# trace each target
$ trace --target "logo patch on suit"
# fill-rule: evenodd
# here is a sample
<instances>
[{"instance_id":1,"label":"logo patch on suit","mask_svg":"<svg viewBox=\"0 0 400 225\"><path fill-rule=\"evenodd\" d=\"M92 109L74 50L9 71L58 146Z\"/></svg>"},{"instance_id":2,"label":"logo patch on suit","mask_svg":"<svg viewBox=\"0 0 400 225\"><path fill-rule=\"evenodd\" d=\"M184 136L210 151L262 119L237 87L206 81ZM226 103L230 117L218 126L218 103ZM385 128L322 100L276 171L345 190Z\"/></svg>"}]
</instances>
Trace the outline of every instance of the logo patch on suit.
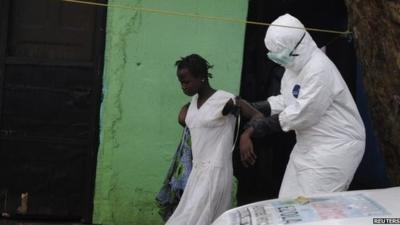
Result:
<instances>
[{"instance_id":1,"label":"logo patch on suit","mask_svg":"<svg viewBox=\"0 0 400 225\"><path fill-rule=\"evenodd\" d=\"M297 98L299 95L300 89L300 85L296 84L293 88L292 93L295 98Z\"/></svg>"}]
</instances>

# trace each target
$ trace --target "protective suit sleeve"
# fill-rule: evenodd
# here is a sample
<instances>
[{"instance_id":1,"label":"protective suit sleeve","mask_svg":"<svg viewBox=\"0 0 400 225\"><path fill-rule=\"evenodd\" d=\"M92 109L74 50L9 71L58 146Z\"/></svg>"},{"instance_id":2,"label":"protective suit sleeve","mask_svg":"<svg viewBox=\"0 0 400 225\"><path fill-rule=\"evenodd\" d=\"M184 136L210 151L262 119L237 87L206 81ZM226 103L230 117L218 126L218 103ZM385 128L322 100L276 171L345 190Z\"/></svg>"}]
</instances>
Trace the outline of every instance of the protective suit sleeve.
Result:
<instances>
[{"instance_id":1,"label":"protective suit sleeve","mask_svg":"<svg viewBox=\"0 0 400 225\"><path fill-rule=\"evenodd\" d=\"M245 126L245 128L252 127L253 129L252 137L260 137L274 133L282 131L279 120L279 114L275 114L275 115L267 117L259 118L249 121Z\"/></svg>"},{"instance_id":2,"label":"protective suit sleeve","mask_svg":"<svg viewBox=\"0 0 400 225\"><path fill-rule=\"evenodd\" d=\"M269 100L267 100L270 106L270 114L272 115L277 114L283 111L285 107L284 100L282 95L278 95L276 96L272 96L267 99Z\"/></svg>"},{"instance_id":3,"label":"protective suit sleeve","mask_svg":"<svg viewBox=\"0 0 400 225\"><path fill-rule=\"evenodd\" d=\"M269 102L265 100L266 101L260 101L251 103L252 106L262 113L263 113L264 116L270 116L271 114L271 110Z\"/></svg>"},{"instance_id":4,"label":"protective suit sleeve","mask_svg":"<svg viewBox=\"0 0 400 225\"><path fill-rule=\"evenodd\" d=\"M298 96L293 103L289 105L280 113L279 117L280 125L284 131L304 129L310 127L319 122L321 117L325 114L328 107L332 104L333 100L332 92L329 86L329 74L321 72L310 75L304 79L300 88Z\"/></svg>"}]
</instances>

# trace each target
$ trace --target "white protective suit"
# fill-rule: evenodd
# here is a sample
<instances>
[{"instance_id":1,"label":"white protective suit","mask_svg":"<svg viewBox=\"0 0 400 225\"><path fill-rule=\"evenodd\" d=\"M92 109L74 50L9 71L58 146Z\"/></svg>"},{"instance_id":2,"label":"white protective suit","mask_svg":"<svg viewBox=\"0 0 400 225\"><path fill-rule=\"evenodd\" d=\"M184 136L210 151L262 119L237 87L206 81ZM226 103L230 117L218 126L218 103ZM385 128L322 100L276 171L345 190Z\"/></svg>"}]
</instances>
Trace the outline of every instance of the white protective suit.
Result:
<instances>
[{"instance_id":1,"label":"white protective suit","mask_svg":"<svg viewBox=\"0 0 400 225\"><path fill-rule=\"evenodd\" d=\"M297 29L275 26L270 26L265 37L265 44L270 52L278 52L285 48L293 49L305 33L305 35L294 52L297 56L293 57L293 61L284 67L286 69L281 82L281 95L268 98L272 115L279 113L279 122L283 131L295 130L297 142L291 154L280 190L279 197L289 197L330 192L343 191L347 189L362 158L365 146L365 132L363 123L353 99L338 69L318 47L311 37L305 30L301 22L289 14L284 14L271 24L298 27L303 29Z\"/></svg>"}]
</instances>

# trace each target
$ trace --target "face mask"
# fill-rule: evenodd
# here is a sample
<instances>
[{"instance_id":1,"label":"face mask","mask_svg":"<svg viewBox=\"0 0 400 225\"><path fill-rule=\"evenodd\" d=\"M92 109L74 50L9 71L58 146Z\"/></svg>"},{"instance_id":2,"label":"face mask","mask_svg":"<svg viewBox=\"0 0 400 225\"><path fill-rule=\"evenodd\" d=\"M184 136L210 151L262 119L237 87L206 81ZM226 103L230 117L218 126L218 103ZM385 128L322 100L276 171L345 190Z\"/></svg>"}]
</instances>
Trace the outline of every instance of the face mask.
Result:
<instances>
[{"instance_id":1,"label":"face mask","mask_svg":"<svg viewBox=\"0 0 400 225\"><path fill-rule=\"evenodd\" d=\"M291 50L287 48L284 48L282 51L278 52L268 52L267 56L268 56L269 59L278 64L284 66L286 66L293 62L295 56L298 56L298 54L294 54L294 52L297 48L303 39L306 33L304 33L300 40L297 43L293 49Z\"/></svg>"},{"instance_id":2,"label":"face mask","mask_svg":"<svg viewBox=\"0 0 400 225\"><path fill-rule=\"evenodd\" d=\"M285 48L280 52L268 52L267 56L268 56L269 59L278 64L284 66L289 64L293 61L293 57L289 54L292 52L290 49Z\"/></svg>"}]
</instances>

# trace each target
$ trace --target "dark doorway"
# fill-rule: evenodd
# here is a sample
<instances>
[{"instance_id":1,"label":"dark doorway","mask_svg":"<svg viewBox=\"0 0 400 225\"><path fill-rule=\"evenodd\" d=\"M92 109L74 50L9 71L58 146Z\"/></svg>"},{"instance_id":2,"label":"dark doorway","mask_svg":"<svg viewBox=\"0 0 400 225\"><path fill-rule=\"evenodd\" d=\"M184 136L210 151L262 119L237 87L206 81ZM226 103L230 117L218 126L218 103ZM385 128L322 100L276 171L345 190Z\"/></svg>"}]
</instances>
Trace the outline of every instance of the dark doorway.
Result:
<instances>
[{"instance_id":1,"label":"dark doorway","mask_svg":"<svg viewBox=\"0 0 400 225\"><path fill-rule=\"evenodd\" d=\"M0 209L16 218L35 219L70 220L90 223L93 209L93 198L99 127L99 113L101 98L103 53L104 47L105 8L69 3L56 0L0 0L0 157ZM25 213L17 209L20 204L20 195L28 192L28 209Z\"/></svg>"}]
</instances>

